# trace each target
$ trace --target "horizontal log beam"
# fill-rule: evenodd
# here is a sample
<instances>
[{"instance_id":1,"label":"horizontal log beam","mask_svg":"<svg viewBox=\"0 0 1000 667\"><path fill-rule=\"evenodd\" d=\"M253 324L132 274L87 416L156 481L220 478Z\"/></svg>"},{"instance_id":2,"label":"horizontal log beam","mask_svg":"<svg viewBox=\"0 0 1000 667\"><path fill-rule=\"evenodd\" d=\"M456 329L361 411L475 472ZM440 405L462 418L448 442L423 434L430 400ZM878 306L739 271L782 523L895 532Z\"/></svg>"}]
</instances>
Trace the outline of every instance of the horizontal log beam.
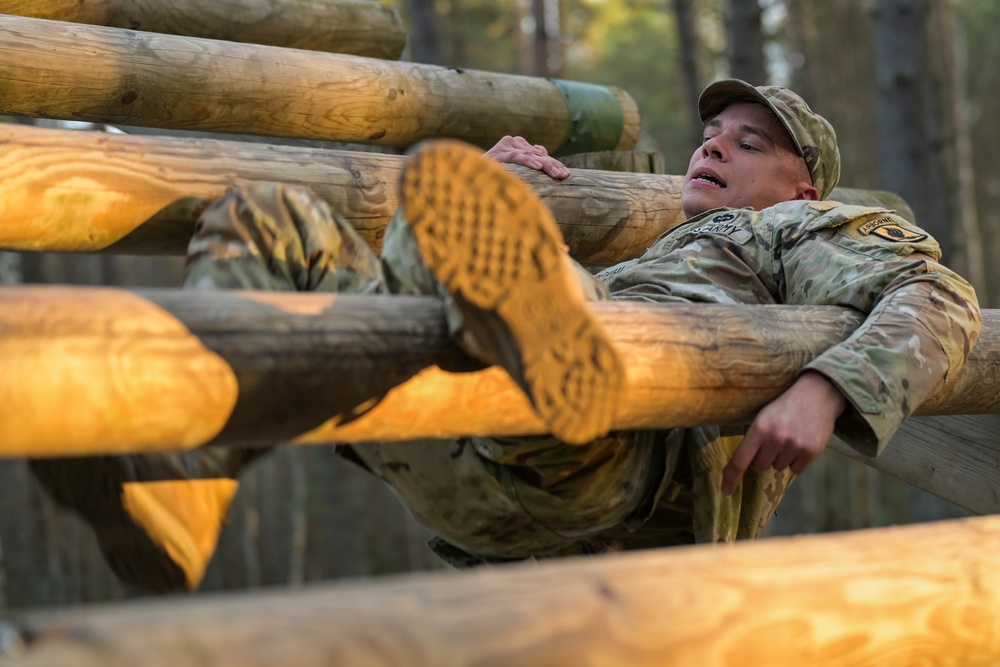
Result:
<instances>
[{"instance_id":1,"label":"horizontal log beam","mask_svg":"<svg viewBox=\"0 0 1000 667\"><path fill-rule=\"evenodd\" d=\"M385 227L398 207L398 184L405 157L379 154L213 140L130 136L0 124L0 220L0 249L28 251L91 252L99 251L140 254L184 254L198 215L208 203L236 185L270 180L305 185L348 219L368 243L378 249ZM681 176L623 173L577 169L566 181L554 181L540 172L513 166L553 211L574 257L588 265L607 265L639 256L658 236L685 220L680 205ZM900 198L890 193L840 188L832 198L849 203L884 206L912 219L912 212Z\"/></svg>"},{"instance_id":2,"label":"horizontal log beam","mask_svg":"<svg viewBox=\"0 0 1000 667\"><path fill-rule=\"evenodd\" d=\"M1000 663L1000 627L995 620L1000 604L1000 517L981 518L826 535L764 540L725 548L714 546L683 547L455 572L426 574L312 588L302 592L274 592L87 607L79 610L28 614L9 634L12 646L23 636L24 653L15 659L0 658L2 667L166 665L180 667L191 665L393 667L508 665L547 667L552 665L750 667L917 665L989 666Z\"/></svg>"},{"instance_id":3,"label":"horizontal log beam","mask_svg":"<svg viewBox=\"0 0 1000 667\"><path fill-rule=\"evenodd\" d=\"M1000 434L1000 414L982 415L957 415L916 417L906 420L885 450L876 458L867 457L835 438L831 443L831 448L849 457L978 514L1000 514Z\"/></svg>"},{"instance_id":4,"label":"horizontal log beam","mask_svg":"<svg viewBox=\"0 0 1000 667\"><path fill-rule=\"evenodd\" d=\"M51 118L154 127L309 138L405 147L429 137L454 137L488 148L506 134L519 134L555 153L571 139L570 131L606 138L601 145L578 150L625 150L635 145L641 123L635 101L622 89L598 87L608 100L571 107L562 91L548 79L170 35L4 15L0 28L0 113ZM610 123L602 108L622 117L621 131L597 131L595 126Z\"/></svg>"},{"instance_id":5,"label":"horizontal log beam","mask_svg":"<svg viewBox=\"0 0 1000 667\"><path fill-rule=\"evenodd\" d=\"M349 442L488 434L542 433L543 426L507 374L495 367L480 369L447 340L440 303L435 298L250 292L129 291L111 288L18 286L0 288L0 452L9 456L138 451L217 444L241 445L283 442ZM791 383L804 363L851 333L861 319L849 310L824 307L676 305L618 302L591 304L628 368L626 394L615 420L616 428L661 428L745 421ZM921 406L920 414L1000 414L1000 311L987 311L985 328L968 364L944 389Z\"/></svg>"},{"instance_id":6,"label":"horizontal log beam","mask_svg":"<svg viewBox=\"0 0 1000 667\"><path fill-rule=\"evenodd\" d=\"M401 55L406 42L406 32L397 10L389 4L371 0L230 0L207 2L200 0L53 0L0 0L0 14L88 24L160 33L357 55L394 60Z\"/></svg>"}]
</instances>

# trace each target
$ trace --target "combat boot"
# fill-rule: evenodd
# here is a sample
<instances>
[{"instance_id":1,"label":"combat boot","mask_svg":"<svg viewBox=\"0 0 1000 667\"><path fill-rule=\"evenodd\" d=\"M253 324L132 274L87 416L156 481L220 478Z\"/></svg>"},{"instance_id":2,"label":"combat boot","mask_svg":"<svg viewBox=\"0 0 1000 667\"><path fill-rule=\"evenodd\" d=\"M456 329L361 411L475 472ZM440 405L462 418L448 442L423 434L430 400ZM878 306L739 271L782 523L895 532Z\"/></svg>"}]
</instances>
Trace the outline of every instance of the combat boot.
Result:
<instances>
[{"instance_id":1,"label":"combat boot","mask_svg":"<svg viewBox=\"0 0 1000 667\"><path fill-rule=\"evenodd\" d=\"M624 370L607 336L587 305L583 288L551 212L528 185L506 168L482 155L480 150L457 141L443 140L422 144L403 170L401 194L403 215L427 268L452 297L463 321L463 335L474 339L464 347L488 363L500 363L527 394L538 413L556 437L568 443L585 443L609 431L624 383Z\"/></svg>"}]
</instances>

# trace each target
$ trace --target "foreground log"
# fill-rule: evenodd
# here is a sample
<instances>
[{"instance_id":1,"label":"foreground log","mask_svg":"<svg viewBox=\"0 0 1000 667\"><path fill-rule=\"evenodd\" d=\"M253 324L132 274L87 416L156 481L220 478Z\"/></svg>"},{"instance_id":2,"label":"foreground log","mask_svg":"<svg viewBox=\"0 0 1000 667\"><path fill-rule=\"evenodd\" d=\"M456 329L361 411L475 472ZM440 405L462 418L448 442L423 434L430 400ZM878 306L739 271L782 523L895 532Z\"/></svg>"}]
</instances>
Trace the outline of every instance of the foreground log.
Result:
<instances>
[{"instance_id":1,"label":"foreground log","mask_svg":"<svg viewBox=\"0 0 1000 667\"><path fill-rule=\"evenodd\" d=\"M473 365L446 337L440 303L435 298L250 292L128 291L113 288L17 287L0 288L0 446L5 455L36 455L192 447L211 442L232 445L283 442L349 442L485 434L538 434L543 426L504 371ZM628 368L626 397L614 423L619 428L690 426L744 421L789 385L805 362L848 335L861 320L855 312L827 307L675 305L618 302L592 304ZM921 414L1000 413L1000 313L988 310L983 333L970 361L949 385L921 406Z\"/></svg>"},{"instance_id":2,"label":"foreground log","mask_svg":"<svg viewBox=\"0 0 1000 667\"><path fill-rule=\"evenodd\" d=\"M111 605L74 611L29 614L10 632L12 645L24 637L23 656L0 660L2 667L161 665L175 667L191 665L393 667L512 665L538 667L565 665L652 667L801 667L901 665L982 666L1000 664L1000 625L995 621L1000 602L1000 517L982 518L818 536L772 539L725 548L714 546L682 547L459 572L427 574L285 592Z\"/></svg>"},{"instance_id":3,"label":"foreground log","mask_svg":"<svg viewBox=\"0 0 1000 667\"><path fill-rule=\"evenodd\" d=\"M243 445L301 442L396 440L427 436L540 433L544 429L525 398L502 370L474 365L447 340L440 302L435 298L375 297L289 293L150 291L39 286L0 288L0 450L6 455L78 454L195 447L207 443ZM615 426L648 427L737 420L788 385L801 365L857 326L857 316L838 309L658 307L642 304L594 304L610 329L629 369L627 395ZM731 343L740 347L740 360L725 359L716 352Z\"/></svg>"},{"instance_id":4,"label":"foreground log","mask_svg":"<svg viewBox=\"0 0 1000 667\"><path fill-rule=\"evenodd\" d=\"M385 226L398 207L398 182L405 157L365 153L211 140L144 137L0 125L0 220L0 248L9 250L183 254L201 209L229 188L240 184L270 180L305 185L346 217L372 247L379 248ZM563 183L526 168L514 167L554 212L573 255L584 264L607 265L640 255L660 234L683 221L680 200L681 177L579 170ZM838 188L832 198L851 203L881 205L913 217L903 200L889 193Z\"/></svg>"},{"instance_id":5,"label":"foreground log","mask_svg":"<svg viewBox=\"0 0 1000 667\"><path fill-rule=\"evenodd\" d=\"M623 90L595 85L264 46L140 32L5 15L0 25L0 113L166 128L310 138L405 147L427 137L455 137L488 148L506 134L519 134L555 153L632 148L641 123L635 101Z\"/></svg>"},{"instance_id":6,"label":"foreground log","mask_svg":"<svg viewBox=\"0 0 1000 667\"><path fill-rule=\"evenodd\" d=\"M42 287L7 287L0 292L0 456L42 456L137 452L196 447L208 443L234 446L408 439L483 434L533 434L544 430L529 404L502 370L479 368L448 342L436 299L233 292L217 293ZM594 304L628 367L628 390L615 423L618 428L658 428L744 421L788 386L804 363L849 334L859 322L858 315L834 308L666 306L622 302ZM1000 311L985 311L985 326L969 362L953 383L923 404L917 414L985 414L979 427L950 422L929 431L907 424L883 455L863 462L975 512L1000 512L1000 458L993 428L1000 410Z\"/></svg>"},{"instance_id":7,"label":"foreground log","mask_svg":"<svg viewBox=\"0 0 1000 667\"><path fill-rule=\"evenodd\" d=\"M196 37L357 55L396 60L401 54L406 42L406 34L397 10L390 5L373 0L232 0L207 3L201 0L55 0L0 0L0 14L4 14Z\"/></svg>"}]
</instances>

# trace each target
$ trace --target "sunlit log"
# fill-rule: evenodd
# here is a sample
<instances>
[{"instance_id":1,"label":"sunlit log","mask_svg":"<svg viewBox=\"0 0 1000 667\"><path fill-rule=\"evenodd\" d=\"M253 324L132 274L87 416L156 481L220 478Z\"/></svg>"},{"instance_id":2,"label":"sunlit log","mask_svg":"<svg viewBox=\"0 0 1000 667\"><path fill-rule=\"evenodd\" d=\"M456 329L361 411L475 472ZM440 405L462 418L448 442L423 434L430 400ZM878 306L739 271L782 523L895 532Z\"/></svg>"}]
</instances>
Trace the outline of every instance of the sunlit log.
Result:
<instances>
[{"instance_id":1,"label":"sunlit log","mask_svg":"<svg viewBox=\"0 0 1000 667\"><path fill-rule=\"evenodd\" d=\"M404 147L428 137L453 137L488 148L506 134L519 134L554 151L629 149L635 144L641 123L635 101L622 89L566 82L558 85L548 79L206 39L168 35L5 15L0 23L0 113L139 126L322 139ZM565 92L558 86L571 86L573 92Z\"/></svg>"},{"instance_id":2,"label":"sunlit log","mask_svg":"<svg viewBox=\"0 0 1000 667\"><path fill-rule=\"evenodd\" d=\"M266 180L305 185L345 217L375 249L379 248L386 224L398 206L398 182L406 157L382 154L212 140L130 136L0 124L0 248L12 250L85 252L100 251L141 254L184 254L198 214L208 203L236 185ZM578 169L564 182L526 168L510 167L527 180L555 214L573 256L586 264L607 265L640 255L659 235L685 220L680 205L681 177ZM913 217L901 198L885 192L838 188L832 198L849 203L882 206Z\"/></svg>"},{"instance_id":3,"label":"sunlit log","mask_svg":"<svg viewBox=\"0 0 1000 667\"><path fill-rule=\"evenodd\" d=\"M947 522L815 536L763 540L729 547L707 545L401 577L277 592L139 602L30 614L5 629L7 641L19 658L0 658L1 667L225 666L470 667L483 665L629 667L759 667L933 665L958 667L1000 664L1000 560L1000 517L984 517Z\"/></svg>"},{"instance_id":4,"label":"sunlit log","mask_svg":"<svg viewBox=\"0 0 1000 667\"><path fill-rule=\"evenodd\" d=\"M171 34L391 59L400 57L406 42L405 30L397 10L391 4L369 0L188 0L0 0L0 14L4 14Z\"/></svg>"}]
</instances>

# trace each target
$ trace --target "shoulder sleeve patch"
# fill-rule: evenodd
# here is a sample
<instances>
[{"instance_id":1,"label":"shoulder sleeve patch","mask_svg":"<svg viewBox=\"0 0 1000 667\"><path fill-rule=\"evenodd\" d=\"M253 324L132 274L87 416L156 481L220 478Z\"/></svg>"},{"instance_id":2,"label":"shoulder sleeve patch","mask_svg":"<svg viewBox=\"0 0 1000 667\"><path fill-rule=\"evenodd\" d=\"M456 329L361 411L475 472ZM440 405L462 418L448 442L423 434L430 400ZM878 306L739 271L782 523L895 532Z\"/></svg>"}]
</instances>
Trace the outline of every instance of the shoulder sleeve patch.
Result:
<instances>
[{"instance_id":1,"label":"shoulder sleeve patch","mask_svg":"<svg viewBox=\"0 0 1000 667\"><path fill-rule=\"evenodd\" d=\"M817 201L809 203L809 208L810 208L817 212L822 213L829 211L840 206L840 203L833 201Z\"/></svg>"},{"instance_id":2,"label":"shoulder sleeve patch","mask_svg":"<svg viewBox=\"0 0 1000 667\"><path fill-rule=\"evenodd\" d=\"M885 211L877 211L851 220L837 228L838 233L866 244L881 246L898 253L921 252L939 258L940 250L935 240L923 230L913 225L896 215Z\"/></svg>"},{"instance_id":3,"label":"shoulder sleeve patch","mask_svg":"<svg viewBox=\"0 0 1000 667\"><path fill-rule=\"evenodd\" d=\"M865 233L870 235L874 235L890 241L914 243L925 240L929 235L925 234L919 233L906 229L895 223L889 223L874 228Z\"/></svg>"}]
</instances>

